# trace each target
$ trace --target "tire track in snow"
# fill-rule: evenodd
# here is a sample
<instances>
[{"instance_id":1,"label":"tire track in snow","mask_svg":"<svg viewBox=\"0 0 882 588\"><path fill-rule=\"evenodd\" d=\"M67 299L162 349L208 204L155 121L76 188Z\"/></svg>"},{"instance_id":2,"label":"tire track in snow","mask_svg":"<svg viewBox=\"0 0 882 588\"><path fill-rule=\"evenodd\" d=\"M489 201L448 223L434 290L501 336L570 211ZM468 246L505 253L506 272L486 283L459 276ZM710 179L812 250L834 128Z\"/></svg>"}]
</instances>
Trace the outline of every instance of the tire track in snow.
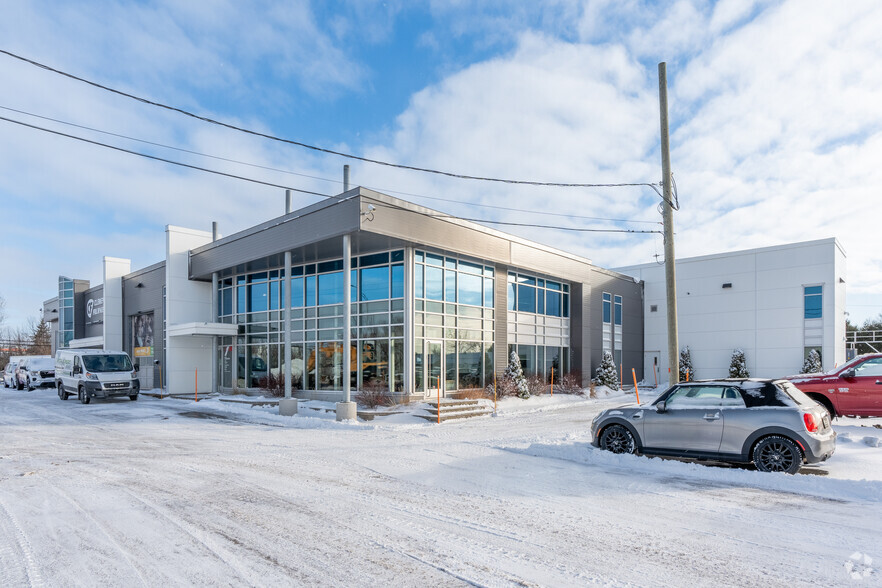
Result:
<instances>
[{"instance_id":1,"label":"tire track in snow","mask_svg":"<svg viewBox=\"0 0 882 588\"><path fill-rule=\"evenodd\" d=\"M121 555L137 576L143 586L150 586L151 584L144 576L142 566L136 564L134 557L138 557L123 546L123 543L114 536L114 529L96 518L89 512L75 499L53 482L47 479L48 484L52 487L52 491L72 505L77 511L87 519L109 540L111 544Z\"/></svg>"},{"instance_id":2,"label":"tire track in snow","mask_svg":"<svg viewBox=\"0 0 882 588\"><path fill-rule=\"evenodd\" d=\"M32 548L28 539L14 515L7 506L4 500L0 499L0 528L10 540L8 544L0 549L0 586L12 586L21 585L22 581L33 588L45 585L36 562ZM13 545L19 549L13 549ZM15 565L20 561L21 565ZM20 558L15 556L20 554Z\"/></svg>"}]
</instances>

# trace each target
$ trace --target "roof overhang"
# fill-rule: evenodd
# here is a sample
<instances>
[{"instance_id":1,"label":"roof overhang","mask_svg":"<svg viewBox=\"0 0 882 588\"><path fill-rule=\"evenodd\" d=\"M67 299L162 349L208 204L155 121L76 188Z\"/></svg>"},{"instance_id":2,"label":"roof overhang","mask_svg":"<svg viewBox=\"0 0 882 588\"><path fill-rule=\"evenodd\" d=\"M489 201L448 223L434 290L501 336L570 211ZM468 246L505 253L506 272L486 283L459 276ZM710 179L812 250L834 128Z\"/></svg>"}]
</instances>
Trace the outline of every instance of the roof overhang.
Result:
<instances>
[{"instance_id":1,"label":"roof overhang","mask_svg":"<svg viewBox=\"0 0 882 588\"><path fill-rule=\"evenodd\" d=\"M69 342L68 347L73 349L100 348L104 348L104 335L100 336L90 337L87 338L73 339Z\"/></svg>"},{"instance_id":2,"label":"roof overhang","mask_svg":"<svg viewBox=\"0 0 882 588\"><path fill-rule=\"evenodd\" d=\"M236 336L238 329L236 325L224 323L194 322L171 325L168 328L168 337L189 336Z\"/></svg>"}]
</instances>

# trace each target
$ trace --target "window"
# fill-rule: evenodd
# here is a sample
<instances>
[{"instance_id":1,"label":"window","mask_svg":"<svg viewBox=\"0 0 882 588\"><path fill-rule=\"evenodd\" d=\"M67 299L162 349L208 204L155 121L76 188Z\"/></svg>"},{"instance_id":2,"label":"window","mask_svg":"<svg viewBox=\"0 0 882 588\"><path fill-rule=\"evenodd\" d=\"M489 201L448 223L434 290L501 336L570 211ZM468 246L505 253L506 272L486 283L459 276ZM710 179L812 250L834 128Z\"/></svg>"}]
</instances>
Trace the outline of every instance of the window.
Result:
<instances>
[{"instance_id":1,"label":"window","mask_svg":"<svg viewBox=\"0 0 882 588\"><path fill-rule=\"evenodd\" d=\"M611 323L611 295L608 293L603 293L602 300L603 323Z\"/></svg>"},{"instance_id":2,"label":"window","mask_svg":"<svg viewBox=\"0 0 882 588\"><path fill-rule=\"evenodd\" d=\"M725 388L718 386L684 386L678 388L667 397L666 404L667 407L689 408L692 407L714 407L722 405L722 395Z\"/></svg>"},{"instance_id":3,"label":"window","mask_svg":"<svg viewBox=\"0 0 882 588\"><path fill-rule=\"evenodd\" d=\"M806 286L804 289L804 319L813 319L822 318L822 301L823 297L822 290L822 286Z\"/></svg>"},{"instance_id":4,"label":"window","mask_svg":"<svg viewBox=\"0 0 882 588\"><path fill-rule=\"evenodd\" d=\"M873 358L858 364L855 368L855 375L859 377L862 376L871 376L875 377L882 376L882 358Z\"/></svg>"},{"instance_id":5,"label":"window","mask_svg":"<svg viewBox=\"0 0 882 588\"><path fill-rule=\"evenodd\" d=\"M614 298L614 325L622 325L622 297L617 294Z\"/></svg>"}]
</instances>

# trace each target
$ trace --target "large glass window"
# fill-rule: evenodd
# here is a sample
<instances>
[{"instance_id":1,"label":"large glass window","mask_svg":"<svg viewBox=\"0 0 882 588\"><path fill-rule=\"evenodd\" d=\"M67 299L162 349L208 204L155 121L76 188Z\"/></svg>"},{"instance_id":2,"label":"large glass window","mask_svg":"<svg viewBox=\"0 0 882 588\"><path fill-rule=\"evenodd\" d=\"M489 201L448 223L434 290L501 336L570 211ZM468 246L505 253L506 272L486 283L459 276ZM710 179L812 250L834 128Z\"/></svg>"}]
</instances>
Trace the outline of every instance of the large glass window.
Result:
<instances>
[{"instance_id":1,"label":"large glass window","mask_svg":"<svg viewBox=\"0 0 882 588\"><path fill-rule=\"evenodd\" d=\"M425 268L425 298L433 300L443 300L443 291L444 287L443 280L443 270L437 267L427 266Z\"/></svg>"},{"instance_id":2,"label":"large glass window","mask_svg":"<svg viewBox=\"0 0 882 588\"><path fill-rule=\"evenodd\" d=\"M510 271L508 278L508 310L538 314L556 317L568 318L569 285L554 281L541 279Z\"/></svg>"},{"instance_id":3,"label":"large glass window","mask_svg":"<svg viewBox=\"0 0 882 588\"><path fill-rule=\"evenodd\" d=\"M822 303L823 301L822 286L806 286L804 289L804 319L811 319L822 318Z\"/></svg>"},{"instance_id":4,"label":"large glass window","mask_svg":"<svg viewBox=\"0 0 882 588\"><path fill-rule=\"evenodd\" d=\"M343 291L344 287L344 276L342 271L333 273L321 274L318 277L318 305L342 304L344 295Z\"/></svg>"},{"instance_id":5,"label":"large glass window","mask_svg":"<svg viewBox=\"0 0 882 588\"><path fill-rule=\"evenodd\" d=\"M366 268L360 270L360 290L359 301L366 301L388 299L390 290L389 266L381 266L379 267Z\"/></svg>"}]
</instances>

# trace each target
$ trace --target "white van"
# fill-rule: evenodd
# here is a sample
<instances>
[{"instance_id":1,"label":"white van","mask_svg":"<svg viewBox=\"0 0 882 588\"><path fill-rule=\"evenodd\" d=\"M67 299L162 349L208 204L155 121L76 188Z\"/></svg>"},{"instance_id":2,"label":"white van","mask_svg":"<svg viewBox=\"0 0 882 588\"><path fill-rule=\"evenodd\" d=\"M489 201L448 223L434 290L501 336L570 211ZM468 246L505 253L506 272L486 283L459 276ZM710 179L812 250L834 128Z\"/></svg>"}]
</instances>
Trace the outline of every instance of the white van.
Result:
<instances>
[{"instance_id":1,"label":"white van","mask_svg":"<svg viewBox=\"0 0 882 588\"><path fill-rule=\"evenodd\" d=\"M128 354L122 351L92 350L59 350L56 355L55 370L55 380L59 398L65 400L74 393L83 404L88 404L92 397L105 398L127 396L132 400L137 400L140 387L136 367L134 367Z\"/></svg>"}]
</instances>

